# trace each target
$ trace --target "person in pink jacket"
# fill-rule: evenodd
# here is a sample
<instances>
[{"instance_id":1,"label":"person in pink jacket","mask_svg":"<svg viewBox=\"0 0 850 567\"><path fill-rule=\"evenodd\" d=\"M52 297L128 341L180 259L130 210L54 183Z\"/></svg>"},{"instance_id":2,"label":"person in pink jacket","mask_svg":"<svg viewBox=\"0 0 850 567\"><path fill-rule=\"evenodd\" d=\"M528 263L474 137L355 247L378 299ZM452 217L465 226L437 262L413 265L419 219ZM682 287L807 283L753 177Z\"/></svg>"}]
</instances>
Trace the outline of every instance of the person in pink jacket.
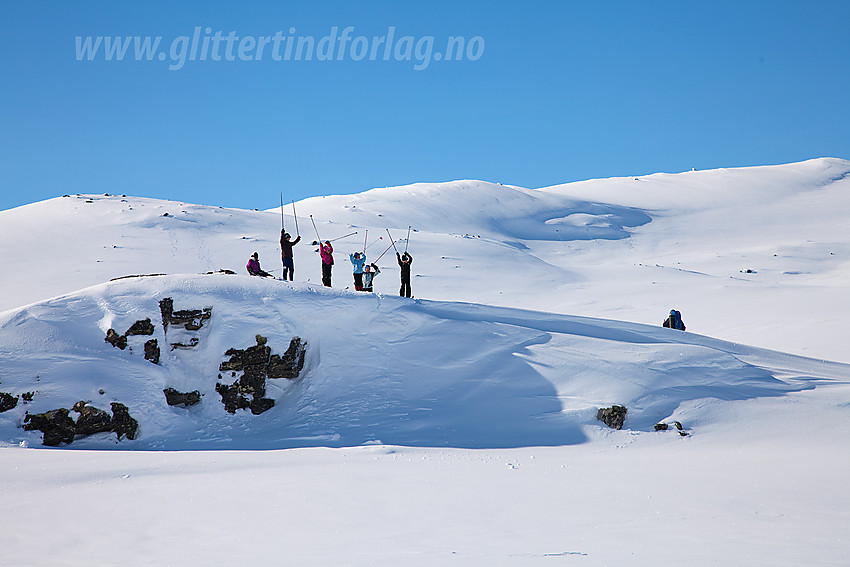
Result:
<instances>
[{"instance_id":1,"label":"person in pink jacket","mask_svg":"<svg viewBox=\"0 0 850 567\"><path fill-rule=\"evenodd\" d=\"M272 275L265 271L261 269L260 264L258 258L258 253L254 252L247 263L246 268L249 274L253 276L269 277L273 277Z\"/></svg>"},{"instance_id":2,"label":"person in pink jacket","mask_svg":"<svg viewBox=\"0 0 850 567\"><path fill-rule=\"evenodd\" d=\"M329 240L324 242L326 243L320 245L320 251L322 262L322 282L324 286L331 287L331 281L332 267L334 262L332 254L333 254L333 248Z\"/></svg>"}]
</instances>

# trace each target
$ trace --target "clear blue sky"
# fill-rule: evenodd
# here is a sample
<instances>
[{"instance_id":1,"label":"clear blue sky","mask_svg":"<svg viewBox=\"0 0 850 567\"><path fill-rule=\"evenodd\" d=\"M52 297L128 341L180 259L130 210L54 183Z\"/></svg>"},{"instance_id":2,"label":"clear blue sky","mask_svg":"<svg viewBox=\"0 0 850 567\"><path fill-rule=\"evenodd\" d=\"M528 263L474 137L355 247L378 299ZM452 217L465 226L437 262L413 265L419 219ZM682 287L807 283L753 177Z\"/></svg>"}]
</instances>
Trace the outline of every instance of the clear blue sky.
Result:
<instances>
[{"instance_id":1,"label":"clear blue sky","mask_svg":"<svg viewBox=\"0 0 850 567\"><path fill-rule=\"evenodd\" d=\"M850 42L848 1L508 1L90 2L3 2L0 12L0 210L68 193L120 193L244 208L271 208L282 191L287 202L315 195L349 193L390 185L471 178L534 187L590 178L721 167L783 163L824 156L850 158ZM270 42L261 57L248 40L241 60L236 41L290 34L320 39L353 26L341 61L299 60L273 60ZM449 36L478 37L483 48L460 61L431 60L425 70L403 42L386 62L379 44L376 60L354 60L365 41L386 35L392 25L397 38L410 35L425 55L428 36L434 37L432 54L443 50ZM123 61L77 58L76 36L161 36L165 61L136 61L131 45ZM188 43L197 26L210 47L206 60L185 61L180 70L170 70L181 58L180 35ZM224 41L218 45L221 61L212 61L211 42L218 31L222 38L235 31L229 62Z\"/></svg>"}]
</instances>

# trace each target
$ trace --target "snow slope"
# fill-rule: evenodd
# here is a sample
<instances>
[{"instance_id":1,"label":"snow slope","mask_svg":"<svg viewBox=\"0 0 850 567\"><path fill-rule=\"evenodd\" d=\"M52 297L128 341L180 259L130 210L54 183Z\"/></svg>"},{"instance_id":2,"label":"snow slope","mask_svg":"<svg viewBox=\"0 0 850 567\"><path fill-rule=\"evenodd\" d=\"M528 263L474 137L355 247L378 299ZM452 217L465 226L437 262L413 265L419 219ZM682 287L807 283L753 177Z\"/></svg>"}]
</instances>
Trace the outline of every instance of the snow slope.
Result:
<instances>
[{"instance_id":1,"label":"snow slope","mask_svg":"<svg viewBox=\"0 0 850 567\"><path fill-rule=\"evenodd\" d=\"M296 280L293 284L242 275L248 254L258 251L265 270L277 270L280 211L242 211L123 196L68 196L0 213L0 262L10 268L0 275L0 392L35 394L32 401L0 414L0 530L4 561L11 565L200 565L256 562L316 565L522 565L543 563L737 565L848 565L849 494L844 487L850 468L850 366L846 365L849 162L823 158L790 165L591 181L535 190L471 181L377 189L353 196L308 199L297 204L304 241L295 248ZM308 342L307 362L298 380L269 379L267 395L276 405L261 415L225 412L214 384L234 380L218 368L229 348L249 348L260 333L278 354L296 334ZM136 441L100 433L56 450L39 450L40 434L19 428L25 413L70 406L81 399L105 410L112 401L124 402L141 425ZM143 360L142 337L129 337L130 349L118 350L102 340L108 328L122 330L149 316L161 346L184 335L161 327L158 300L173 297L176 309L213 307L194 349L163 350L160 366ZM410 225L413 264L415 301L397 297L397 267L391 253L380 259L375 295L351 292L347 254L361 248L367 228L371 261ZM334 289L321 287L309 214L324 239L359 232L337 243ZM623 431L610 430L595 419L597 409L613 403L630 408ZM166 406L162 389L201 391L202 403L188 408ZM682 310L691 333L662 329L659 324L671 306ZM658 421L681 421L688 436L652 428ZM108 280L133 273L165 275ZM238 275L207 274L224 267Z\"/></svg>"},{"instance_id":2,"label":"snow slope","mask_svg":"<svg viewBox=\"0 0 850 567\"><path fill-rule=\"evenodd\" d=\"M319 259L308 243L316 238L308 215L313 215L322 239L335 238L357 230L358 235L336 242L335 288L352 284L347 255L361 248L368 229L370 262L388 247L388 228L394 238L404 239L411 225L411 251L414 255L414 295L430 299L473 302L658 325L672 307L681 310L690 329L715 337L818 358L850 362L845 339L850 332L845 281L850 277L849 211L850 207L850 161L820 159L788 165L652 175L639 178L595 180L536 190L470 181L376 189L352 196L310 198L297 204L298 226L305 240L295 248L296 281L320 282ZM279 211L244 211L120 196L70 196L0 212L0 262L15 268L2 275L1 311L131 274L160 273L200 273L226 268L242 273L249 254L258 250L263 267L279 275ZM376 279L377 291L393 293L399 284L392 250L378 264L390 270ZM287 205L286 229L294 233L295 222Z\"/></svg>"}]
</instances>

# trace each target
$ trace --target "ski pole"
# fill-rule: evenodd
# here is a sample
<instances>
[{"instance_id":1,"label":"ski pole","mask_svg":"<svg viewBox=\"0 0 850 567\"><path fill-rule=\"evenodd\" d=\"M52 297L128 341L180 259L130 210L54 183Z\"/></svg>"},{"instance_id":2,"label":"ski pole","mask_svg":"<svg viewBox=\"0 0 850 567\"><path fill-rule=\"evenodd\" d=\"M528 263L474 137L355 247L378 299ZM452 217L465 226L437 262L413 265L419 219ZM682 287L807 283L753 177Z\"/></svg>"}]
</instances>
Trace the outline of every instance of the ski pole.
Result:
<instances>
[{"instance_id":1,"label":"ski pole","mask_svg":"<svg viewBox=\"0 0 850 567\"><path fill-rule=\"evenodd\" d=\"M382 256L386 254L387 251L394 246L394 243L391 243L391 246L387 247L387 249L373 262L375 263L379 261Z\"/></svg>"},{"instance_id":2,"label":"ski pole","mask_svg":"<svg viewBox=\"0 0 850 567\"><path fill-rule=\"evenodd\" d=\"M392 245L398 255L398 251L397 248L396 248L392 237L389 231L389 229L386 229L391 241Z\"/></svg>"},{"instance_id":3,"label":"ski pole","mask_svg":"<svg viewBox=\"0 0 850 567\"><path fill-rule=\"evenodd\" d=\"M364 243L364 249L363 247L364 254L367 247L368 233L368 229L365 230Z\"/></svg>"},{"instance_id":4,"label":"ski pole","mask_svg":"<svg viewBox=\"0 0 850 567\"><path fill-rule=\"evenodd\" d=\"M409 242L411 226L409 225L406 242L405 247L405 252L406 254L407 250Z\"/></svg>"},{"instance_id":5,"label":"ski pole","mask_svg":"<svg viewBox=\"0 0 850 567\"><path fill-rule=\"evenodd\" d=\"M283 192L280 195L280 229L281 235L280 234L281 243L283 240L283 233L287 230L283 223ZM283 260L283 244L281 244L280 255L281 272L286 272L286 264ZM281 275L279 279L283 279L283 275Z\"/></svg>"},{"instance_id":6,"label":"ski pole","mask_svg":"<svg viewBox=\"0 0 850 567\"><path fill-rule=\"evenodd\" d=\"M293 211L293 215L295 220L296 230L296 236L300 236L300 233L298 228L297 217L295 209L295 204L293 199L292 201Z\"/></svg>"},{"instance_id":7,"label":"ski pole","mask_svg":"<svg viewBox=\"0 0 850 567\"><path fill-rule=\"evenodd\" d=\"M365 248L367 249L372 246L379 241L382 240L382 237L379 237L378 239L374 241ZM364 251L365 253L365 250Z\"/></svg>"},{"instance_id":8,"label":"ski pole","mask_svg":"<svg viewBox=\"0 0 850 567\"><path fill-rule=\"evenodd\" d=\"M321 243L321 239L317 230L315 222L312 216L313 215L310 215L310 219L314 227L315 233L316 231L317 241L319 243Z\"/></svg>"},{"instance_id":9,"label":"ski pole","mask_svg":"<svg viewBox=\"0 0 850 567\"><path fill-rule=\"evenodd\" d=\"M359 233L355 231L355 232L350 233L343 236L332 239L329 241L331 242L351 236L358 234Z\"/></svg>"}]
</instances>

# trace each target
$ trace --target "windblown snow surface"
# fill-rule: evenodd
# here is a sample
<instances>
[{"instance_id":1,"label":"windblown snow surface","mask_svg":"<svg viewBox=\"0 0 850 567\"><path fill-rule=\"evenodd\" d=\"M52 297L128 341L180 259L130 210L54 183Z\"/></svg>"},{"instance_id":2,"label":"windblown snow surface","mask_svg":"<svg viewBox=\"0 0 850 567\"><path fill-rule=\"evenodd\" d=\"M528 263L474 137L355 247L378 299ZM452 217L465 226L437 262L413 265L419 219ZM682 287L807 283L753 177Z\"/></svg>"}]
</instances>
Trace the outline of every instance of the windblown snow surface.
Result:
<instances>
[{"instance_id":1,"label":"windblown snow surface","mask_svg":"<svg viewBox=\"0 0 850 567\"><path fill-rule=\"evenodd\" d=\"M295 282L243 276L248 255L257 250L264 269L279 275L280 211L233 210L119 195L72 195L1 212L0 392L35 395L0 415L0 539L3 565L216 565L253 563L315 565L659 565L850 565L850 491L850 376L848 286L850 271L850 162L823 158L796 164L588 181L537 190L469 180L378 189L351 196L311 198L295 204L302 241L295 248ZM308 342L304 368L297 379L269 379L266 394L276 405L261 415L226 412L214 385L235 379L219 369L228 349L251 347L259 333L279 355L296 335ZM22 430L23 417L82 401L108 411L110 402L123 402L141 425L135 441L100 433L54 449L41 447L41 433ZM192 349L167 347L189 336L161 323L159 301L168 296L176 309L213 308ZM144 336L131 336L124 351L103 341L109 327L120 331L150 317L163 354L159 366L144 359ZM353 292L348 255L364 248L381 269L374 294ZM358 232L336 242L334 287L322 287L311 215L323 240ZM398 297L398 270L389 237L413 253L413 299ZM613 430L596 420L597 409L615 404L629 408L623 430ZM166 406L163 388L201 392L203 401L192 407ZM660 324L672 307L681 310L689 332L664 329ZM655 423L676 421L685 430L656 431ZM284 223L296 233L292 204L285 206Z\"/></svg>"}]
</instances>

